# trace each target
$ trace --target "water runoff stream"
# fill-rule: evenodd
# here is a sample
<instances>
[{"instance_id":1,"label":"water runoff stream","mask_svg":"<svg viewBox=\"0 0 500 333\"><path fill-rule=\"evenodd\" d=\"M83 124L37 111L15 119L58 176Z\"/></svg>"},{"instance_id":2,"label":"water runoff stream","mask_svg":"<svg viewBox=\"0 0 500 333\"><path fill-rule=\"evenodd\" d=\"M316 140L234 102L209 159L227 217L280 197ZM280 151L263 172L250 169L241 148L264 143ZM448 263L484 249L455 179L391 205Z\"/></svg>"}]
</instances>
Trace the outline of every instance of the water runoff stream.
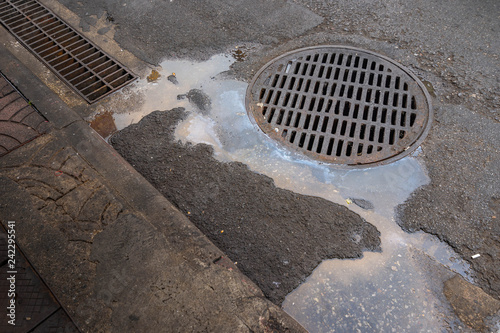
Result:
<instances>
[{"instance_id":1,"label":"water runoff stream","mask_svg":"<svg viewBox=\"0 0 500 333\"><path fill-rule=\"evenodd\" d=\"M231 79L223 74L236 59L227 55L217 55L205 62L197 62L176 60L163 62L159 71L162 76L153 83L143 79L133 89L123 93L123 98L129 98L128 94L139 94L141 102L133 112L120 113L122 110L111 110L118 130L136 122L152 111L183 107L192 113L176 128L176 138L184 142L212 144L217 160L243 162L253 171L272 177L277 186L297 193L320 197L349 208L377 227L381 234L381 253L365 252L361 259L326 260L319 265L305 282L287 296L282 308L311 332L434 332L460 329L442 293L442 282L458 273L470 281L468 265L446 244L441 242L434 236L421 232L407 234L395 223L395 207L407 200L413 191L429 182L425 167L417 157L419 151L392 164L370 168L350 170L318 163L286 150L263 134L250 120L245 109L245 97L247 83ZM186 99L178 99L178 95L186 94L192 89L198 89L211 98L210 112L203 112ZM167 79L174 74L177 84Z\"/></svg>"}]
</instances>

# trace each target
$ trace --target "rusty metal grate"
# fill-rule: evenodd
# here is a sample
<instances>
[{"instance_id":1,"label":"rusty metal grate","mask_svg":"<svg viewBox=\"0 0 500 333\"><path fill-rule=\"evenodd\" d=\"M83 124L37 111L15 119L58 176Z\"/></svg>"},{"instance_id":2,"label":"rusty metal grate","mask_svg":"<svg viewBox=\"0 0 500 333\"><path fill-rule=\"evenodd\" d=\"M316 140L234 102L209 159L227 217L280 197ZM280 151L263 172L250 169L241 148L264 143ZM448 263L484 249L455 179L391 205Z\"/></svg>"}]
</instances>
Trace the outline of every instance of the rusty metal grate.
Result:
<instances>
[{"instance_id":1,"label":"rusty metal grate","mask_svg":"<svg viewBox=\"0 0 500 333\"><path fill-rule=\"evenodd\" d=\"M390 163L407 155L416 149L426 136L432 121L432 109L429 96L422 83L411 73L401 65L386 57L365 50L341 46L319 46L294 51L281 56L266 64L256 75L247 90L246 105L250 116L267 135L288 147L320 161L353 166L366 166Z\"/></svg>"},{"instance_id":2,"label":"rusty metal grate","mask_svg":"<svg viewBox=\"0 0 500 333\"><path fill-rule=\"evenodd\" d=\"M0 22L29 50L55 73L61 79L66 83L88 102L92 103L117 90L136 79L136 76L68 25L48 9L36 0L0 0Z\"/></svg>"}]
</instances>

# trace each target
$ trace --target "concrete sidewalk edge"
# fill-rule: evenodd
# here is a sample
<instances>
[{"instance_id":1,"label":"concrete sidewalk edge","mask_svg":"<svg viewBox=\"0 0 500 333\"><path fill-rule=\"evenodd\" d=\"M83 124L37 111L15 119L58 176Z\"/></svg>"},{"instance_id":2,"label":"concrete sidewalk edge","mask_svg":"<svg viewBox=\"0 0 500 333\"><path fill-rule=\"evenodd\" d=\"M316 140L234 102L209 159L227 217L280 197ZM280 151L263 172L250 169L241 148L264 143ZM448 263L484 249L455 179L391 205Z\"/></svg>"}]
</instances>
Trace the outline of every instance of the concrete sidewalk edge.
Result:
<instances>
[{"instance_id":1,"label":"concrete sidewalk edge","mask_svg":"<svg viewBox=\"0 0 500 333\"><path fill-rule=\"evenodd\" d=\"M158 306L147 308L153 297L152 286L155 282L169 280L169 274L175 276L177 282L187 283L176 290L183 295L174 299L187 315L192 313L199 317L197 322L190 317L174 317L174 322L164 318L146 328L137 324L136 329L146 330L168 329L165 324L177 323L179 329L183 327L198 330L197 325L204 322L203 315L211 317L211 326L227 332L246 331L280 331L301 332L305 330L282 310L265 299L259 288L254 284L182 214L142 177L73 111L68 107L5 48L0 47L0 69L44 115L54 127L50 132L0 159L0 175L13 192L4 192L2 200L4 204L1 211L2 222L14 218L19 219L20 246L69 314L82 331L116 331L129 329L134 322L142 322L141 317L151 318L168 315ZM67 238L52 224L50 237L60 237L47 243L47 236L33 231L43 232L38 219L49 216L33 209L33 202L26 189L22 189L15 180L23 171L35 172L32 162L38 158L57 157L59 151L65 151L65 161L75 161L73 166L64 165L70 173L81 167L90 169L91 178L84 180L82 185L95 180L95 189L105 189L108 196L122 208L115 220L101 227L91 239L77 242L82 248L75 250L75 244L68 245ZM123 241L134 237L126 232L133 224L137 233L148 231L150 237L145 239L138 237L138 241L144 240L143 247L133 247L134 251L142 252L137 261L143 260L148 271L141 270L144 275L135 277L128 274L137 272L132 266L120 266L121 258L110 257L95 246L112 243L117 234ZM109 283L117 279L111 271L106 271L105 265L114 266L115 271L125 267L126 286L112 295L111 305L104 302L99 292L109 287ZM72 250L85 252L86 265L69 268L64 266L73 261L58 262L65 254L60 252L55 256L53 247L56 243L61 251ZM72 283L58 277L71 277L63 273L68 268L74 274L89 275L88 280L92 288L83 288L77 296L70 295ZM137 302L146 308L141 308L141 315L134 314L139 308L125 304L139 295L133 290L142 280L151 282L149 298ZM182 287L195 287L181 274L185 267L194 276L193 283L206 283L212 290L201 295L201 299ZM163 272L169 270L168 263L158 262L163 255L176 259L177 271L173 273ZM101 304L102 313L89 313L88 307L82 311L82 304L92 304L95 312ZM115 316L116 312L121 309L112 303L117 303L133 312ZM113 256L128 255L115 248ZM212 318L217 312L221 320ZM224 292L222 297L213 294ZM84 267L94 267L86 272ZM155 272L161 275L155 280ZM40 260L34 258L41 253ZM157 267L165 265L163 271ZM45 175L35 174L35 178Z\"/></svg>"}]
</instances>

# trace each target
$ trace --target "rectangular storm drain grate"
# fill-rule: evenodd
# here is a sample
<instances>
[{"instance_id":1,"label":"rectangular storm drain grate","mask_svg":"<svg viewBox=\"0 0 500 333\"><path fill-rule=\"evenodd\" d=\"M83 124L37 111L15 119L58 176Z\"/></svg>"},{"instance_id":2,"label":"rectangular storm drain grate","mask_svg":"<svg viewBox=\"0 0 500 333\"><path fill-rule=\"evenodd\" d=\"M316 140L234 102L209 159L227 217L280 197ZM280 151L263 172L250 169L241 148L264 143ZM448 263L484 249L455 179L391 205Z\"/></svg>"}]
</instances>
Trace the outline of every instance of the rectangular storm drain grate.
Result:
<instances>
[{"instance_id":1,"label":"rectangular storm drain grate","mask_svg":"<svg viewBox=\"0 0 500 333\"><path fill-rule=\"evenodd\" d=\"M66 83L88 102L92 103L104 97L126 85L136 79L136 76L68 25L36 0L0 0L0 22L29 50L55 73L61 79Z\"/></svg>"}]
</instances>

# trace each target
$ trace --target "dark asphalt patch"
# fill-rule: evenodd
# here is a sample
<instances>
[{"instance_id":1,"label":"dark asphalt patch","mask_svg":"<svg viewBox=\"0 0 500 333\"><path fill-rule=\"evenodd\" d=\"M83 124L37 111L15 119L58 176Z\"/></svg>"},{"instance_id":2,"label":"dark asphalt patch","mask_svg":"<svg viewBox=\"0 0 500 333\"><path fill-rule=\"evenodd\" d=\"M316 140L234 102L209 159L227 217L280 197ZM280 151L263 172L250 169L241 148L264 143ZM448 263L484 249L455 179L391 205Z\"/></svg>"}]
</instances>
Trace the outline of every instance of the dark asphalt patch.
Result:
<instances>
[{"instance_id":1,"label":"dark asphalt patch","mask_svg":"<svg viewBox=\"0 0 500 333\"><path fill-rule=\"evenodd\" d=\"M428 169L431 183L419 189L402 205L398 206L397 210L399 217L398 222L404 230L411 232L420 230L436 235L447 243L470 264L474 271L476 283L493 296L500 298L500 226L498 212L495 204L500 196L500 134L500 125L478 115L463 107L447 107L439 107L439 112L436 112L436 121L424 145L422 157ZM471 259L475 254L480 254L479 258Z\"/></svg>"},{"instance_id":2,"label":"dark asphalt patch","mask_svg":"<svg viewBox=\"0 0 500 333\"><path fill-rule=\"evenodd\" d=\"M277 188L270 178L254 173L241 163L222 163L212 157L213 149L206 145L181 144L175 140L173 134L176 124L187 115L181 108L169 111L152 113L139 122L115 134L110 140L112 146L149 181L188 217L217 246L228 255L238 268L258 285L269 299L278 304L282 302L285 296L298 286L322 260L333 258L359 258L365 250L380 251L380 234L375 227L344 207L320 198L296 194L290 191Z\"/></svg>"}]
</instances>

